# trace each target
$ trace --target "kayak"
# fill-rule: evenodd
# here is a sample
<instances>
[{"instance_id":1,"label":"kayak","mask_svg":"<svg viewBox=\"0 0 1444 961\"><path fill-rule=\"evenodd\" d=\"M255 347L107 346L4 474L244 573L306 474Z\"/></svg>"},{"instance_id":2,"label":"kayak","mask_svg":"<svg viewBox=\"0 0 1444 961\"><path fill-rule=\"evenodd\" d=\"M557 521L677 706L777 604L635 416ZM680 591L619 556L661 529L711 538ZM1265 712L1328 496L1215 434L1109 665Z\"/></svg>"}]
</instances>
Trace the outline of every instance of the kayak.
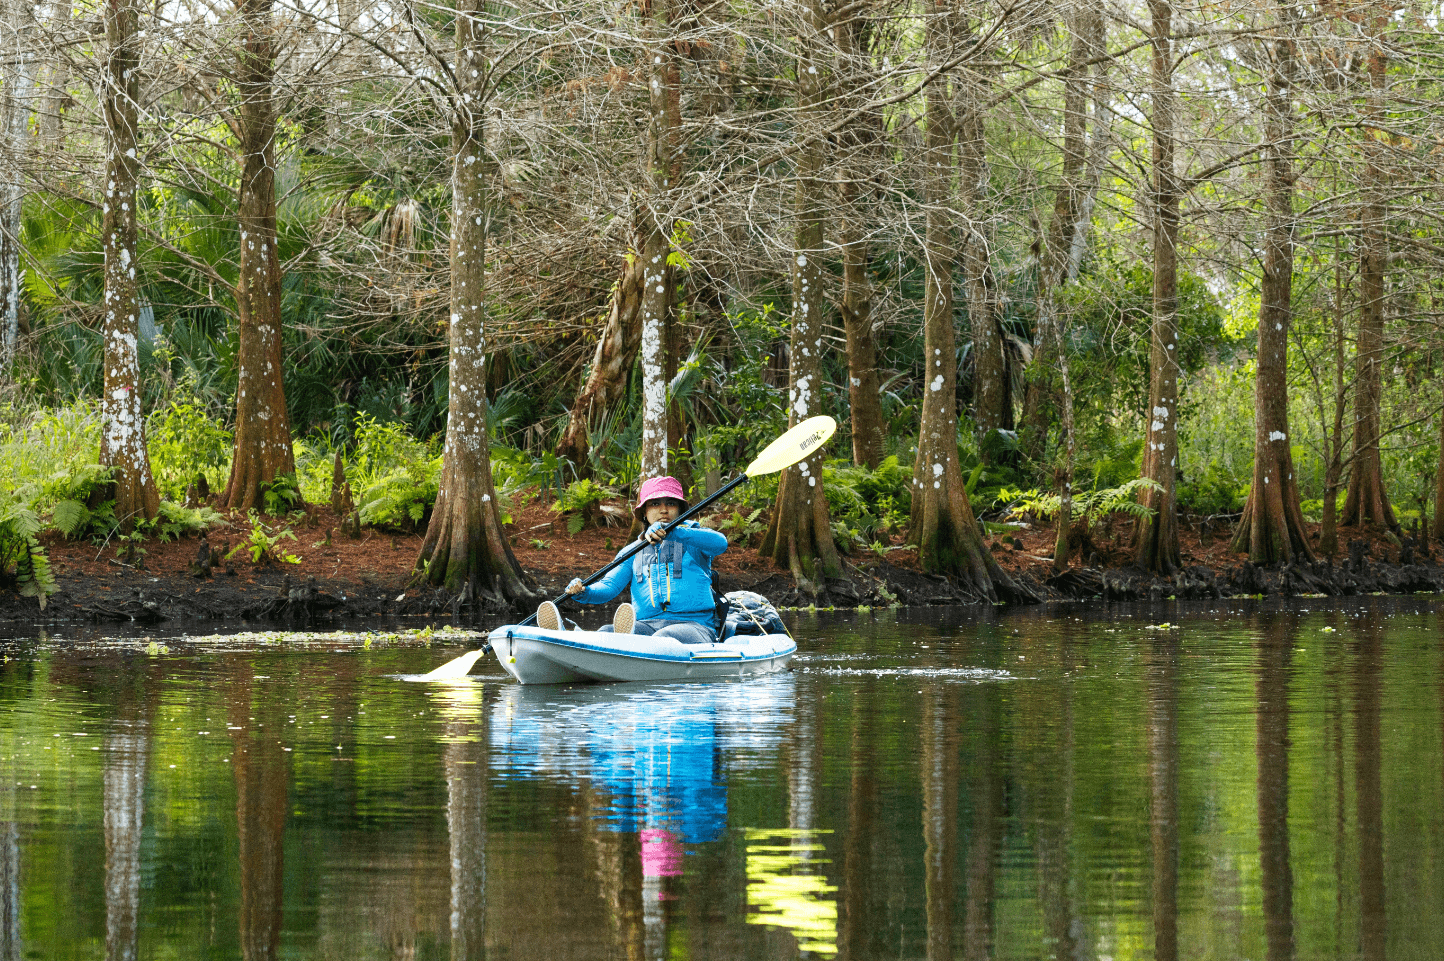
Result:
<instances>
[{"instance_id":1,"label":"kayak","mask_svg":"<svg viewBox=\"0 0 1444 961\"><path fill-rule=\"evenodd\" d=\"M674 638L577 630L550 631L534 626L507 625L493 630L488 641L503 669L523 684L548 684L738 678L784 670L797 648L792 638L784 634L734 636L713 644L684 644Z\"/></svg>"}]
</instances>

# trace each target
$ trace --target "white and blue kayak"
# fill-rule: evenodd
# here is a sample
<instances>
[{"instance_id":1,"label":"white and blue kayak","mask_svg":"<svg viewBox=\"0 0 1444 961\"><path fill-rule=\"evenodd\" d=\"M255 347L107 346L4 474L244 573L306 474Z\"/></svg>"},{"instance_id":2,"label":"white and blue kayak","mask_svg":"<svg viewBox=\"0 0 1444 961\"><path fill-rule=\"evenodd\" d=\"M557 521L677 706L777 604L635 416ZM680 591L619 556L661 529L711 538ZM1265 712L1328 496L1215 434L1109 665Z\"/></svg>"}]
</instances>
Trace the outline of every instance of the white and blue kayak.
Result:
<instances>
[{"instance_id":1,"label":"white and blue kayak","mask_svg":"<svg viewBox=\"0 0 1444 961\"><path fill-rule=\"evenodd\" d=\"M771 673L785 669L798 646L787 634L740 635L712 644L684 644L674 638L577 630L550 631L534 626L505 625L492 631L488 640L502 667L522 684L548 684L738 678Z\"/></svg>"}]
</instances>

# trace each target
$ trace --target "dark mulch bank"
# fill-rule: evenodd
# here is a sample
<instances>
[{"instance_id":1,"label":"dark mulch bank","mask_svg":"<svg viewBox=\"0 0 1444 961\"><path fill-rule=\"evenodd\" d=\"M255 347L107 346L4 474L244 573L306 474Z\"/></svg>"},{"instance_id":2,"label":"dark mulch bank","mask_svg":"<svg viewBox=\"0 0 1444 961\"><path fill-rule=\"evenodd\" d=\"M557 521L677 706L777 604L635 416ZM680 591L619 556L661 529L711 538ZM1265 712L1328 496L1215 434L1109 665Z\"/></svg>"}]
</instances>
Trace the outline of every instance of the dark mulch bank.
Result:
<instances>
[{"instance_id":1,"label":"dark mulch bank","mask_svg":"<svg viewBox=\"0 0 1444 961\"><path fill-rule=\"evenodd\" d=\"M422 537L417 533L365 530L355 539L341 532L340 520L326 507L318 507L290 526L297 538L282 543L300 562L253 565L243 554L202 577L193 573L201 541L193 536L169 543L148 540L138 566L120 563L115 546L66 541L51 533L44 538L60 590L41 613L35 599L0 593L0 619L28 623L79 619L133 621L237 619L313 624L345 616L423 616L433 619L466 618L471 613L445 592L411 583ZM1120 519L1086 546L1075 566L1061 576L1052 575L1053 530L1031 527L989 537L989 547L1002 566L1046 599L1080 598L1123 599L1232 596L1242 594L1311 594L1408 593L1444 590L1444 574L1435 552L1406 538L1402 547L1380 531L1340 530L1340 544L1353 544L1353 558L1263 571L1228 550L1229 526L1188 525L1181 535L1185 571L1171 578L1154 578L1131 569L1127 522ZM543 594L559 595L568 579L602 568L630 538L627 525L588 527L571 536L565 520L540 501L521 508L510 528L516 558ZM892 544L883 555L867 551L847 557L850 582L833 585L822 603L839 606L956 604L973 601L946 579L920 572L915 551ZM809 605L815 599L798 593L791 576L748 546L734 546L715 563L724 590L747 589L763 593L780 606ZM208 545L225 553L244 540L245 522L210 531ZM593 620L609 616L609 605L591 609Z\"/></svg>"}]
</instances>

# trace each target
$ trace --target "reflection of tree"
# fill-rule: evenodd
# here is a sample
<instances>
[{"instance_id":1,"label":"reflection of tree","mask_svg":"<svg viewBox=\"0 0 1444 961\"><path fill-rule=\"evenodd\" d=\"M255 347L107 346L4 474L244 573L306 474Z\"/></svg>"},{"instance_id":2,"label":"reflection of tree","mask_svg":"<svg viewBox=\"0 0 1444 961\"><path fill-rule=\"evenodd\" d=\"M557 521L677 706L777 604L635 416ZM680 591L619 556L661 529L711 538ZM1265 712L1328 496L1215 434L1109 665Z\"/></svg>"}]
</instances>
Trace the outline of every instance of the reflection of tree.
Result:
<instances>
[{"instance_id":1,"label":"reflection of tree","mask_svg":"<svg viewBox=\"0 0 1444 961\"><path fill-rule=\"evenodd\" d=\"M105 849L106 959L129 961L137 956L139 908L141 886L140 851L143 830L144 800L151 730L145 706L125 703L106 735L104 747L103 796Z\"/></svg>"},{"instance_id":2,"label":"reflection of tree","mask_svg":"<svg viewBox=\"0 0 1444 961\"><path fill-rule=\"evenodd\" d=\"M451 961L477 961L486 957L486 867L488 759L481 687L468 684L442 689L445 747L444 762L448 796L447 818L450 840Z\"/></svg>"},{"instance_id":3,"label":"reflection of tree","mask_svg":"<svg viewBox=\"0 0 1444 961\"><path fill-rule=\"evenodd\" d=\"M1025 637L1028 662L1043 675L1015 695L1021 737L1022 761L1019 771L1022 816L1036 842L1038 898L1043 917L1044 934L1055 958L1080 959L1087 948L1083 922L1077 911L1070 886L1074 785L1074 724L1071 621L1063 619L1060 630L1042 630Z\"/></svg>"},{"instance_id":4,"label":"reflection of tree","mask_svg":"<svg viewBox=\"0 0 1444 961\"><path fill-rule=\"evenodd\" d=\"M1178 658L1177 643L1164 635L1155 639L1146 666L1147 727L1152 861L1152 907L1157 961L1176 961L1178 954L1177 927L1177 898L1179 847L1178 814L1178 787L1177 674Z\"/></svg>"},{"instance_id":5,"label":"reflection of tree","mask_svg":"<svg viewBox=\"0 0 1444 961\"><path fill-rule=\"evenodd\" d=\"M882 946L876 937L881 926L870 915L872 888L870 882L874 873L873 857L878 803L878 783L877 766L875 682L870 678L863 681L852 702L852 727L849 746L851 778L849 788L846 833L843 852L842 897L838 952L839 961L878 956Z\"/></svg>"},{"instance_id":6,"label":"reflection of tree","mask_svg":"<svg viewBox=\"0 0 1444 961\"><path fill-rule=\"evenodd\" d=\"M1371 610L1358 621L1358 658L1355 674L1355 770L1360 862L1359 866L1361 914L1360 935L1361 957L1367 961L1385 958L1386 926L1381 777L1381 731L1380 712L1383 626L1381 616Z\"/></svg>"},{"instance_id":7,"label":"reflection of tree","mask_svg":"<svg viewBox=\"0 0 1444 961\"><path fill-rule=\"evenodd\" d=\"M15 791L10 789L4 791L4 808L0 822L0 961L21 961L24 955L20 921L21 906L20 891L20 865L19 832L15 809ZM8 784L14 784L14 777L9 777Z\"/></svg>"},{"instance_id":8,"label":"reflection of tree","mask_svg":"<svg viewBox=\"0 0 1444 961\"><path fill-rule=\"evenodd\" d=\"M278 956L283 902L283 833L286 820L289 766L280 736L284 728L284 715L278 697L255 696L252 673L256 664L251 658L233 658L228 713L234 752L232 766L237 795L237 823L241 894L239 929L242 956L245 961L270 961Z\"/></svg>"},{"instance_id":9,"label":"reflection of tree","mask_svg":"<svg viewBox=\"0 0 1444 961\"><path fill-rule=\"evenodd\" d=\"M1294 956L1294 936L1289 829L1289 678L1297 623L1292 617L1283 623L1266 622L1258 635L1256 678L1257 715L1256 730L1258 816L1263 910L1268 961L1290 961Z\"/></svg>"},{"instance_id":10,"label":"reflection of tree","mask_svg":"<svg viewBox=\"0 0 1444 961\"><path fill-rule=\"evenodd\" d=\"M958 748L948 729L955 721L948 709L948 700L939 683L933 682L925 691L922 703L922 758L923 830L925 845L925 885L927 928L927 958L931 961L950 961L953 955L954 860L956 855Z\"/></svg>"},{"instance_id":11,"label":"reflection of tree","mask_svg":"<svg viewBox=\"0 0 1444 961\"><path fill-rule=\"evenodd\" d=\"M973 805L972 832L966 856L966 887L967 905L964 920L964 957L970 961L982 961L992 956L994 936L994 911L997 859L1000 846L1003 797L999 756L999 690L997 685L977 685L971 689L973 704L965 704L955 716L973 718L971 725L974 731L973 767L968 783Z\"/></svg>"}]
</instances>

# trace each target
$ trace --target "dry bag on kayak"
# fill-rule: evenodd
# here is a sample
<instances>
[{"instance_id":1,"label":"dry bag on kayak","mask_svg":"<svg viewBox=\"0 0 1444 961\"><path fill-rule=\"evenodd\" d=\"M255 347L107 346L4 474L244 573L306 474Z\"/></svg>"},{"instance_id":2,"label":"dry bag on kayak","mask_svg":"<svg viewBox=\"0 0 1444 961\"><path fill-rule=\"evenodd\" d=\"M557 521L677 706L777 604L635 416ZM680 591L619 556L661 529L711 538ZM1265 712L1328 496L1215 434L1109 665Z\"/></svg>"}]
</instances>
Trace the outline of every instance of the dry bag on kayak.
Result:
<instances>
[{"instance_id":1,"label":"dry bag on kayak","mask_svg":"<svg viewBox=\"0 0 1444 961\"><path fill-rule=\"evenodd\" d=\"M787 630L776 608L762 595L749 591L734 591L726 594L722 597L726 610L721 638L737 636L776 634L788 635Z\"/></svg>"}]
</instances>

